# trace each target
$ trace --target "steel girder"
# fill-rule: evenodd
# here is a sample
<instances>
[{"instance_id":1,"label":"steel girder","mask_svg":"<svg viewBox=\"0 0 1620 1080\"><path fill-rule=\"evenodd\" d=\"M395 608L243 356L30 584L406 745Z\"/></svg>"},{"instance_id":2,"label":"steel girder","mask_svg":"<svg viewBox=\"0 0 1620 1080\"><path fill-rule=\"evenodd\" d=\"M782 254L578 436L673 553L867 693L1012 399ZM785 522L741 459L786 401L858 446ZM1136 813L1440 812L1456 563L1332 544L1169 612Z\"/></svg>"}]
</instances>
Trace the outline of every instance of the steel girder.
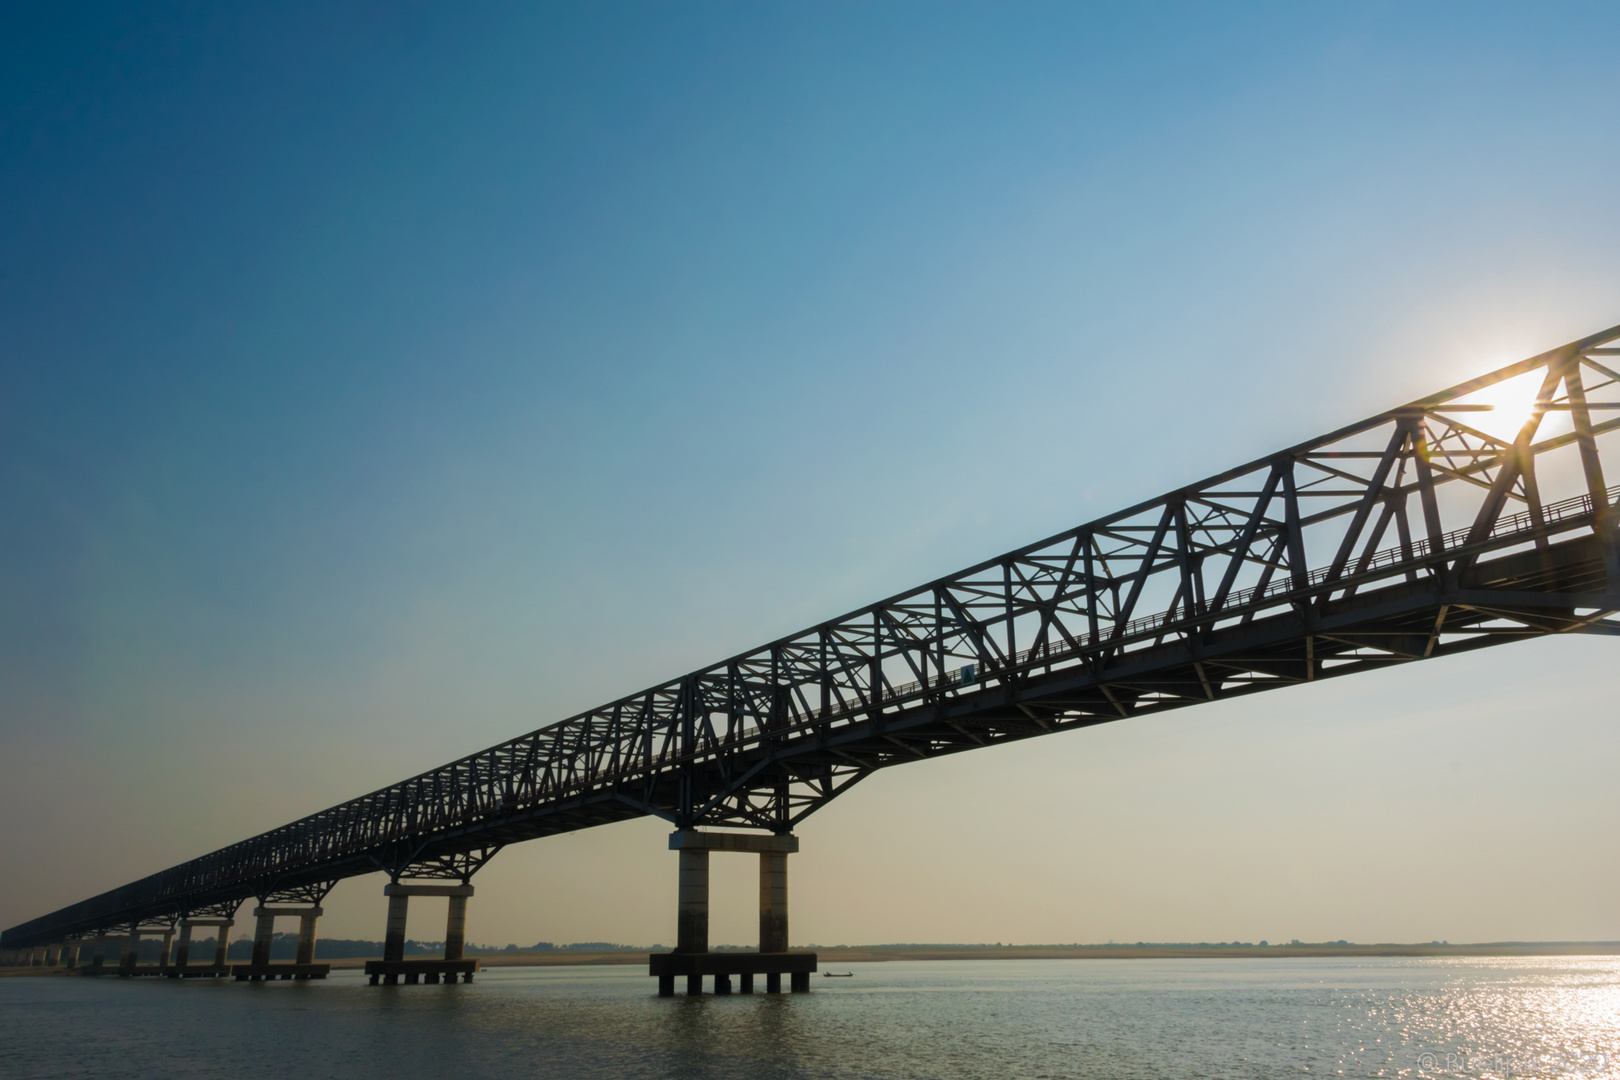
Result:
<instances>
[{"instance_id":1,"label":"steel girder","mask_svg":"<svg viewBox=\"0 0 1620 1080\"><path fill-rule=\"evenodd\" d=\"M314 896L344 877L381 870L395 877L467 877L505 844L651 814L682 828L703 825L786 831L875 770L907 761L1547 634L1573 632L1620 633L1620 559L1614 490L1602 470L1620 430L1619 326L1107 516L706 668L610 703L6 931L5 948L234 905L247 897ZM1474 417L1515 380L1526 384L1526 417L1516 433L1493 433Z\"/></svg>"}]
</instances>

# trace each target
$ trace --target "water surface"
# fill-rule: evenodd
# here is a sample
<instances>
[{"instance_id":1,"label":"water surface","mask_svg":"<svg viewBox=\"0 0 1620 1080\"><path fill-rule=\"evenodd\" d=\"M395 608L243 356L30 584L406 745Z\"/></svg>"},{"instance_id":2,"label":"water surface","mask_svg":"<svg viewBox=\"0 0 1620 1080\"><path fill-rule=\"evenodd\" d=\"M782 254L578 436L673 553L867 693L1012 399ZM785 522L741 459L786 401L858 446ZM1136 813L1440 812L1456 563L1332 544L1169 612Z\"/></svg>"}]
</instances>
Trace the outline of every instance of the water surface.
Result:
<instances>
[{"instance_id":1,"label":"water surface","mask_svg":"<svg viewBox=\"0 0 1620 1080\"><path fill-rule=\"evenodd\" d=\"M816 979L811 994L658 999L642 967L494 969L470 985L369 987L358 973L336 972L326 982L243 984L227 981L61 977L0 979L0 1075L32 1078L185 1077L407 1078L412 1077L813 1078L1104 1080L1309 1076L1620 1076L1620 958L1486 958L930 961L851 965L854 979Z\"/></svg>"}]
</instances>

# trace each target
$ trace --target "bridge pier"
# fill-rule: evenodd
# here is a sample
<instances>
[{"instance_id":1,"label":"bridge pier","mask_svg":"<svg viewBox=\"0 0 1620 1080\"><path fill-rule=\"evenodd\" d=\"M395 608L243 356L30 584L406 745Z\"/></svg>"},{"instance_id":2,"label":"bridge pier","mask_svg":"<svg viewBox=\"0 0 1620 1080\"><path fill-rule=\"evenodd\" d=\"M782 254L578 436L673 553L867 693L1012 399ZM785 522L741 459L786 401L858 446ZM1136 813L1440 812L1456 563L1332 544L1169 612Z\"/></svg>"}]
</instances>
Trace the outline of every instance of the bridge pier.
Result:
<instances>
[{"instance_id":1,"label":"bridge pier","mask_svg":"<svg viewBox=\"0 0 1620 1080\"><path fill-rule=\"evenodd\" d=\"M649 974L658 978L659 996L673 997L676 977L684 976L688 996L701 994L704 974L714 976L714 992L721 996L732 992L731 975L740 976L742 993L753 993L755 974L765 974L767 992L780 993L782 973L789 973L793 992L807 992L809 973L816 970L816 954L788 952L787 856L798 850L798 839L791 835L769 835L683 830L670 834L669 847L679 853L677 943L674 952L649 956ZM711 953L708 946L709 898L709 857L711 850L756 853L760 856L759 920L760 943L758 952Z\"/></svg>"},{"instance_id":2,"label":"bridge pier","mask_svg":"<svg viewBox=\"0 0 1620 1080\"><path fill-rule=\"evenodd\" d=\"M139 927L132 927L129 932L123 939L119 964L119 974L126 977L133 975L138 964L140 937Z\"/></svg>"},{"instance_id":3,"label":"bridge pier","mask_svg":"<svg viewBox=\"0 0 1620 1080\"><path fill-rule=\"evenodd\" d=\"M257 921L250 963L256 967L269 965L273 939L275 911L262 905L254 910Z\"/></svg>"},{"instance_id":4,"label":"bridge pier","mask_svg":"<svg viewBox=\"0 0 1620 1080\"><path fill-rule=\"evenodd\" d=\"M307 908L300 915L300 929L295 962L300 965L313 964L317 921L321 908Z\"/></svg>"},{"instance_id":5,"label":"bridge pier","mask_svg":"<svg viewBox=\"0 0 1620 1080\"><path fill-rule=\"evenodd\" d=\"M366 962L365 969L370 985L397 985L402 977L407 985L425 980L428 984L454 983L459 975L463 982L470 983L479 968L479 961L464 959L467 902L474 894L474 887L468 883L457 885L416 885L402 884L396 881L385 886L384 892L389 901L383 960ZM444 956L442 960L404 960L409 899L413 897L445 897L448 901Z\"/></svg>"},{"instance_id":6,"label":"bridge pier","mask_svg":"<svg viewBox=\"0 0 1620 1080\"><path fill-rule=\"evenodd\" d=\"M130 927L129 931L119 937L119 958L116 970L120 977L167 973L170 947L174 931L172 925L165 927L142 927L137 924ZM164 939L157 966L141 967L139 962L141 938L146 935L161 935ZM96 937L94 959L89 973L99 974L104 971L106 948L109 937L103 932Z\"/></svg>"},{"instance_id":7,"label":"bridge pier","mask_svg":"<svg viewBox=\"0 0 1620 1080\"><path fill-rule=\"evenodd\" d=\"M198 919L184 918L179 923L179 935L174 962L167 970L168 976L180 978L199 976L204 977L216 976L224 973L228 967L226 958L229 942L229 931L235 922L227 919ZM213 965L193 967L190 963L190 954L194 927L216 927L215 956Z\"/></svg>"},{"instance_id":8,"label":"bridge pier","mask_svg":"<svg viewBox=\"0 0 1620 1080\"><path fill-rule=\"evenodd\" d=\"M61 955L61 965L70 970L77 969L83 943L82 939L70 939L63 944Z\"/></svg>"},{"instance_id":9,"label":"bridge pier","mask_svg":"<svg viewBox=\"0 0 1620 1080\"><path fill-rule=\"evenodd\" d=\"M709 849L693 847L679 849L677 953L704 953L708 951L709 901Z\"/></svg>"},{"instance_id":10,"label":"bridge pier","mask_svg":"<svg viewBox=\"0 0 1620 1080\"><path fill-rule=\"evenodd\" d=\"M257 920L252 957L249 965L238 964L231 967L231 972L236 981L255 981L259 980L325 978L330 969L330 964L316 964L313 958L317 920L325 912L317 905L294 906L262 904L253 910ZM272 964L270 956L274 933L274 920L279 916L297 916L301 921L295 961L291 964ZM220 936L223 941L227 935L222 927Z\"/></svg>"}]
</instances>

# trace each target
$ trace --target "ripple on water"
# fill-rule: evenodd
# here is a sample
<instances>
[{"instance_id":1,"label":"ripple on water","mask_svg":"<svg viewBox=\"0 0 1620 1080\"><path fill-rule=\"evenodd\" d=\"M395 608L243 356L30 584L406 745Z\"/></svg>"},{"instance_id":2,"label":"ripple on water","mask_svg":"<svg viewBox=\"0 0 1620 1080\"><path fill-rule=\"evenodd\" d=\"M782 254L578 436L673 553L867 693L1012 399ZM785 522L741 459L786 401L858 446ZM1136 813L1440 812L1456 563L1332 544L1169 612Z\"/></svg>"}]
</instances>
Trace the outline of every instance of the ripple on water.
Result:
<instances>
[{"instance_id":1,"label":"ripple on water","mask_svg":"<svg viewBox=\"0 0 1620 1080\"><path fill-rule=\"evenodd\" d=\"M0 1076L76 1079L93 1077L388 1077L511 1076L784 1080L835 1078L1102 1080L1303 1075L1606 1076L1620 1039L1620 959L1555 958L1468 959L942 961L852 965L855 979L816 983L811 995L657 999L642 968L496 969L469 986L368 987L359 975L340 971L324 983L253 984L72 978L13 979L0 982Z\"/></svg>"}]
</instances>

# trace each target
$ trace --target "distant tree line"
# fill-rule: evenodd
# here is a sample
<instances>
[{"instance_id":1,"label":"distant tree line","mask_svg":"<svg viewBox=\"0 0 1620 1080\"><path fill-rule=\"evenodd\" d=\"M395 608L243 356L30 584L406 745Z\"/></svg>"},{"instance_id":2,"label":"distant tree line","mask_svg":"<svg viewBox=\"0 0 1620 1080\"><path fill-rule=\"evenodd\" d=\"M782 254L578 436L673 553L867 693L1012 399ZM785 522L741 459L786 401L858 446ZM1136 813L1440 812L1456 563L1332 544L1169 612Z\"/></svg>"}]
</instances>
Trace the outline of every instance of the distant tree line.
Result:
<instances>
[{"instance_id":1,"label":"distant tree line","mask_svg":"<svg viewBox=\"0 0 1620 1080\"><path fill-rule=\"evenodd\" d=\"M466 944L465 953L470 956L527 951L604 951L642 949L647 947L600 942L563 943L539 942L525 949L515 944L500 946ZM379 941L317 937L315 955L316 960L364 958L381 958L385 943ZM290 961L296 958L297 932L277 932L272 937L270 954L273 961ZM210 965L215 957L216 938L192 938L188 963L196 965ZM444 949L443 941L420 941L406 940L403 953L408 956L442 956ZM227 952L229 962L246 962L251 959L253 942L245 935L230 943ZM140 964L157 965L161 955L161 941L143 937L140 946ZM124 943L122 937L110 936L107 943L106 964L117 964ZM87 946L81 956L81 964L89 964L93 956ZM177 957L171 947L171 962Z\"/></svg>"}]
</instances>

